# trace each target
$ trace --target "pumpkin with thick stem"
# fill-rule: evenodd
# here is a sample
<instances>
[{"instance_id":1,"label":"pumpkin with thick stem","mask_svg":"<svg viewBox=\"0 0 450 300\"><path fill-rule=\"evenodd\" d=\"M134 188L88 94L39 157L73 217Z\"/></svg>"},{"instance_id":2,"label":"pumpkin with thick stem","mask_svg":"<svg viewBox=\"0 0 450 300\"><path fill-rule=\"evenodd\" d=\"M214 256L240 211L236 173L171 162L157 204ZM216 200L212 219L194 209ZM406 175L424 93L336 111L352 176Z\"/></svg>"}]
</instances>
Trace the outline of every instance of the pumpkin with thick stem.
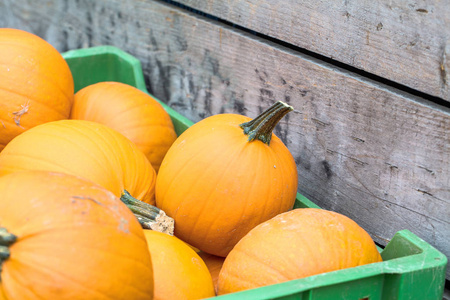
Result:
<instances>
[{"instance_id":1,"label":"pumpkin with thick stem","mask_svg":"<svg viewBox=\"0 0 450 300\"><path fill-rule=\"evenodd\" d=\"M166 155L161 165L156 182L156 204L176 221L175 235L191 245L205 252L224 257L242 237L256 225L292 208L297 194L297 168L291 153L279 138L272 133L275 126L293 108L282 102L278 102L269 109L253 120L248 117L236 114L221 114L212 116L196 123L179 136Z\"/></svg>"},{"instance_id":2,"label":"pumpkin with thick stem","mask_svg":"<svg viewBox=\"0 0 450 300\"><path fill-rule=\"evenodd\" d=\"M150 95L128 84L117 82L100 82L88 86L78 91L75 95L70 117L72 119L80 119L98 122L106 125L118 131L135 143L140 150L144 152L157 173L161 163L167 151L175 140L177 136L173 124L169 115L164 109L160 103Z\"/></svg>"},{"instance_id":3,"label":"pumpkin with thick stem","mask_svg":"<svg viewBox=\"0 0 450 300\"><path fill-rule=\"evenodd\" d=\"M351 219L339 213L315 208L299 208L280 214L256 227L240 240L226 258L220 272L217 287L217 291L219 295L250 289L314 275L382 261L382 259L373 240L367 232Z\"/></svg>"},{"instance_id":4,"label":"pumpkin with thick stem","mask_svg":"<svg viewBox=\"0 0 450 300\"><path fill-rule=\"evenodd\" d=\"M10 173L23 170L42 170L66 173L86 178L104 187L112 192L130 207L144 227L162 231L173 234L173 220L155 206L154 193L156 177L156 173L145 155L129 140L121 134L103 124L82 120L60 120L39 125L15 137L0 153L0 176Z\"/></svg>"},{"instance_id":5,"label":"pumpkin with thick stem","mask_svg":"<svg viewBox=\"0 0 450 300\"><path fill-rule=\"evenodd\" d=\"M131 212L113 193L86 179L66 174L41 171L22 171L0 177L0 300L27 299L152 299L154 278L151 258L141 226Z\"/></svg>"},{"instance_id":6,"label":"pumpkin with thick stem","mask_svg":"<svg viewBox=\"0 0 450 300\"><path fill-rule=\"evenodd\" d=\"M68 65L60 53L48 42L36 35L22 30L9 28L0 28L0 140L0 152L9 141L21 133L35 126L46 122L69 118L70 110L73 102L74 84L73 77Z\"/></svg>"}]
</instances>

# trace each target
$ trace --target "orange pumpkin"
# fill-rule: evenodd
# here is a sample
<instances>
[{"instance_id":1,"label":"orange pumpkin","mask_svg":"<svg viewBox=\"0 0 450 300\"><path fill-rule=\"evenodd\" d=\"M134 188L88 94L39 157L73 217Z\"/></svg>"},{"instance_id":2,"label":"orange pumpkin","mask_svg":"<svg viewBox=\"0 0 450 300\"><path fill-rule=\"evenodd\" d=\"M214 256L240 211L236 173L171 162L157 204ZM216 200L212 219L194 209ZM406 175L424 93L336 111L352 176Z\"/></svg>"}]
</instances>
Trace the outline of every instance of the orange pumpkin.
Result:
<instances>
[{"instance_id":1,"label":"orange pumpkin","mask_svg":"<svg viewBox=\"0 0 450 300\"><path fill-rule=\"evenodd\" d=\"M201 299L215 296L212 279L207 267L198 254L188 245L176 237L152 230L143 230L147 240L148 248L151 253L155 280L154 287L154 299L162 300L166 299L170 300L175 299Z\"/></svg>"},{"instance_id":2,"label":"orange pumpkin","mask_svg":"<svg viewBox=\"0 0 450 300\"><path fill-rule=\"evenodd\" d=\"M36 35L21 30L8 28L0 28L0 152L11 139L28 129L46 122L68 118L73 101L74 85L72 74L66 62L58 51L50 44Z\"/></svg>"},{"instance_id":3,"label":"orange pumpkin","mask_svg":"<svg viewBox=\"0 0 450 300\"><path fill-rule=\"evenodd\" d=\"M211 275L213 282L215 291L217 291L217 286L218 278L219 274L224 262L225 258L223 257L218 256L206 253L206 252L201 251L197 253L203 260L205 263Z\"/></svg>"},{"instance_id":4,"label":"orange pumpkin","mask_svg":"<svg viewBox=\"0 0 450 300\"><path fill-rule=\"evenodd\" d=\"M15 138L0 153L0 176L17 171L26 170L42 170L66 173L86 178L100 185L109 190L126 202L133 211L138 214L140 210L139 206L145 206L142 201L151 205L155 205L154 194L156 174L153 168L143 153L134 144L121 134L103 124L82 120L61 120L42 124L26 131ZM165 225L170 232L173 223L165 224L165 214L155 207L147 205L150 210L149 215L141 212L140 219L149 222L155 226L164 226L160 230L165 230ZM161 219L158 223L154 218ZM131 196L141 201L135 201Z\"/></svg>"},{"instance_id":5,"label":"orange pumpkin","mask_svg":"<svg viewBox=\"0 0 450 300\"><path fill-rule=\"evenodd\" d=\"M218 294L231 293L318 274L382 261L381 257L373 241L366 231L351 219L335 212L311 208L303 208L283 213L259 225L249 232L235 247L226 258L218 278Z\"/></svg>"},{"instance_id":6,"label":"orange pumpkin","mask_svg":"<svg viewBox=\"0 0 450 300\"><path fill-rule=\"evenodd\" d=\"M282 117L293 108L279 101L271 108L253 120L245 116L234 114L220 114L209 117L193 125L180 135L167 153L159 170L156 185L156 204L176 221L177 226L174 234L189 244L205 252L225 257L237 242L256 225L292 208L295 201L297 190L297 173L296 164L288 149L279 138L272 133L275 126Z\"/></svg>"},{"instance_id":7,"label":"orange pumpkin","mask_svg":"<svg viewBox=\"0 0 450 300\"><path fill-rule=\"evenodd\" d=\"M118 131L135 143L140 150L144 152L157 173L161 163L167 151L175 140L177 136L171 118L158 101L148 94L130 85L118 82L100 82L86 87L77 92L75 96L70 118L86 120L98 122L106 125Z\"/></svg>"},{"instance_id":8,"label":"orange pumpkin","mask_svg":"<svg viewBox=\"0 0 450 300\"><path fill-rule=\"evenodd\" d=\"M11 173L0 178L0 299L152 299L153 291L153 273L151 259L142 228L129 209L107 190L85 179L66 174L37 171Z\"/></svg>"}]
</instances>

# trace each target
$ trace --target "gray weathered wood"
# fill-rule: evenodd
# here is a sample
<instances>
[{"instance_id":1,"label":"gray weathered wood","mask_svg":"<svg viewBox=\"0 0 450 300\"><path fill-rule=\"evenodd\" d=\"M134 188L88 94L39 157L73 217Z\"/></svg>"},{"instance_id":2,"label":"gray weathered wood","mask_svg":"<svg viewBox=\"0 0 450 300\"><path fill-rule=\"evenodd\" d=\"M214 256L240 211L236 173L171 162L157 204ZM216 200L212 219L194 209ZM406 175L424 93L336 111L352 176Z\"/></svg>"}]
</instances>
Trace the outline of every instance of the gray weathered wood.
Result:
<instances>
[{"instance_id":1,"label":"gray weathered wood","mask_svg":"<svg viewBox=\"0 0 450 300\"><path fill-rule=\"evenodd\" d=\"M289 0L235 0L231 1L215 0L176 0L176 1L203 12L306 49L413 88L450 101L450 0L414 1L407 0L385 1L362 0L358 1L325 1L309 0L305 1Z\"/></svg>"},{"instance_id":2,"label":"gray weathered wood","mask_svg":"<svg viewBox=\"0 0 450 300\"><path fill-rule=\"evenodd\" d=\"M221 112L235 112L253 117L277 100L286 101L295 107L295 111L286 116L276 130L296 159L299 172L299 191L324 208L340 212L352 218L368 231L376 241L385 244L397 230L409 229L450 257L450 112L421 99L397 91L253 36L190 14L156 1L54 1L42 5L35 2L4 1L0 9L0 26L11 24L38 34L47 39L61 51L87 46L106 44L115 45L138 57L142 63L150 92L193 121Z\"/></svg>"}]
</instances>

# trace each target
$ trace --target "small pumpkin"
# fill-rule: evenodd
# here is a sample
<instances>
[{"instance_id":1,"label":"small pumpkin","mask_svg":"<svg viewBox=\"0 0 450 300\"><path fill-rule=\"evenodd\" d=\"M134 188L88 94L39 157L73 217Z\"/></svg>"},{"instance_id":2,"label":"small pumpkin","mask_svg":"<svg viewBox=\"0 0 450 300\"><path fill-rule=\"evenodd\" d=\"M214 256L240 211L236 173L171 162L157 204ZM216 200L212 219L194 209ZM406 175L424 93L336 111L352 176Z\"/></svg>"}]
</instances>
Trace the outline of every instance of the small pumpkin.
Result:
<instances>
[{"instance_id":1,"label":"small pumpkin","mask_svg":"<svg viewBox=\"0 0 450 300\"><path fill-rule=\"evenodd\" d=\"M237 114L218 114L199 121L179 136L167 153L159 170L156 185L156 205L174 219L177 226L175 235L189 244L205 252L220 256L226 256L236 243L256 225L292 208L295 201L297 190L297 171L296 164L289 150L277 136L272 132L279 120L294 108L282 102L278 102L252 121L249 117Z\"/></svg>"},{"instance_id":2,"label":"small pumpkin","mask_svg":"<svg viewBox=\"0 0 450 300\"><path fill-rule=\"evenodd\" d=\"M219 275L218 284L218 295L226 294L273 284L327 272L378 262L382 260L375 244L367 232L351 219L339 213L315 208L300 208L283 213L257 226L242 238L226 258Z\"/></svg>"},{"instance_id":3,"label":"small pumpkin","mask_svg":"<svg viewBox=\"0 0 450 300\"><path fill-rule=\"evenodd\" d=\"M66 174L40 171L25 171L6 175L0 178L0 298L5 300L26 299L153 299L153 272L151 260L142 228L129 209L113 194L100 186L85 179Z\"/></svg>"},{"instance_id":4,"label":"small pumpkin","mask_svg":"<svg viewBox=\"0 0 450 300\"><path fill-rule=\"evenodd\" d=\"M217 286L218 278L219 274L224 262L225 258L223 257L218 256L206 253L206 252L201 251L197 253L203 260L205 263L211 275L213 282L215 291L217 292Z\"/></svg>"},{"instance_id":5,"label":"small pumpkin","mask_svg":"<svg viewBox=\"0 0 450 300\"><path fill-rule=\"evenodd\" d=\"M154 194L156 175L155 171L143 153L129 140L121 134L105 125L96 122L81 120L60 120L42 124L30 129L14 138L0 153L0 176L21 170L41 170L66 173L86 178L104 187L112 192L130 207L141 220L144 227L171 232L173 231L173 221L155 206Z\"/></svg>"},{"instance_id":6,"label":"small pumpkin","mask_svg":"<svg viewBox=\"0 0 450 300\"><path fill-rule=\"evenodd\" d=\"M48 42L36 35L22 30L9 28L0 28L0 152L11 139L30 128L46 122L69 118L71 106L73 102L74 86L73 77L68 65L60 53Z\"/></svg>"},{"instance_id":7,"label":"small pumpkin","mask_svg":"<svg viewBox=\"0 0 450 300\"><path fill-rule=\"evenodd\" d=\"M152 258L155 281L155 286L154 299L162 300L166 299L170 300L175 299L201 299L215 296L214 288L212 279L207 267L198 254L188 245L176 237L152 230L144 230L144 232Z\"/></svg>"},{"instance_id":8,"label":"small pumpkin","mask_svg":"<svg viewBox=\"0 0 450 300\"><path fill-rule=\"evenodd\" d=\"M98 122L106 125L118 131L135 143L140 150L144 152L157 173L161 163L167 151L175 140L177 136L173 124L169 115L158 101L148 94L128 84L117 82L100 82L86 87L77 92L74 97L74 102L70 117L72 119L80 119Z\"/></svg>"}]
</instances>

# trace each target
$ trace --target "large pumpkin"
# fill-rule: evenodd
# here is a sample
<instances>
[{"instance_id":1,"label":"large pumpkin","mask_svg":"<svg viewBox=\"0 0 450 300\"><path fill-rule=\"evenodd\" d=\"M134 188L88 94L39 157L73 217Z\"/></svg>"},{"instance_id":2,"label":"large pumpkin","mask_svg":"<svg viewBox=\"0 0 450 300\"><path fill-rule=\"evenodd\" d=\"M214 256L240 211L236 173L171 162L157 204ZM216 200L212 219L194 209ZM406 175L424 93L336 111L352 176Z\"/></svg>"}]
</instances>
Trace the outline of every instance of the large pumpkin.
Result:
<instances>
[{"instance_id":1,"label":"large pumpkin","mask_svg":"<svg viewBox=\"0 0 450 300\"><path fill-rule=\"evenodd\" d=\"M215 296L212 278L205 263L195 251L188 245L176 237L152 230L143 230L147 240L148 248L152 256L153 268L155 278L154 299L161 300L165 299L170 300L174 299L185 300L203 299Z\"/></svg>"},{"instance_id":2,"label":"large pumpkin","mask_svg":"<svg viewBox=\"0 0 450 300\"><path fill-rule=\"evenodd\" d=\"M126 202L132 201L130 208L134 211L139 210L139 206L144 202L155 205L154 195L156 176L155 171L143 153L134 144L121 134L103 124L82 120L60 120L42 124L26 131L15 138L0 153L0 176L10 173L23 170L42 170L67 173L86 178L100 185L109 190ZM130 195L141 201L134 201Z\"/></svg>"},{"instance_id":3,"label":"large pumpkin","mask_svg":"<svg viewBox=\"0 0 450 300\"><path fill-rule=\"evenodd\" d=\"M51 121L69 118L70 110L73 102L74 84L72 74L66 62L58 51L50 44L36 35L21 30L8 28L0 28L0 152L10 140L22 132L39 124Z\"/></svg>"},{"instance_id":4,"label":"large pumpkin","mask_svg":"<svg viewBox=\"0 0 450 300\"><path fill-rule=\"evenodd\" d=\"M177 136L173 124L169 115L157 100L148 94L130 85L118 82L100 82L86 87L77 92L75 96L70 118L94 121L104 124L118 131L135 143L140 150L144 152L154 168L158 171L161 163L167 151L175 140Z\"/></svg>"},{"instance_id":5,"label":"large pumpkin","mask_svg":"<svg viewBox=\"0 0 450 300\"><path fill-rule=\"evenodd\" d=\"M294 159L286 146L272 131L279 120L293 108L279 101L272 107L253 120L248 117L236 114L220 114L209 117L193 125L181 134L166 154L157 177L156 190L156 204L176 221L175 235L191 245L205 252L224 257L246 233L258 224L292 208L295 201L297 190L297 171Z\"/></svg>"},{"instance_id":6,"label":"large pumpkin","mask_svg":"<svg viewBox=\"0 0 450 300\"><path fill-rule=\"evenodd\" d=\"M66 174L37 171L15 172L0 178L0 300L27 299L153 299L153 273L151 259L143 232L139 223L127 207L109 191L85 179Z\"/></svg>"},{"instance_id":7,"label":"large pumpkin","mask_svg":"<svg viewBox=\"0 0 450 300\"><path fill-rule=\"evenodd\" d=\"M218 284L218 294L231 293L323 273L381 261L381 257L374 242L365 230L352 220L344 215L329 211L311 208L303 208L283 213L257 226L242 238L226 258L219 275Z\"/></svg>"}]
</instances>

